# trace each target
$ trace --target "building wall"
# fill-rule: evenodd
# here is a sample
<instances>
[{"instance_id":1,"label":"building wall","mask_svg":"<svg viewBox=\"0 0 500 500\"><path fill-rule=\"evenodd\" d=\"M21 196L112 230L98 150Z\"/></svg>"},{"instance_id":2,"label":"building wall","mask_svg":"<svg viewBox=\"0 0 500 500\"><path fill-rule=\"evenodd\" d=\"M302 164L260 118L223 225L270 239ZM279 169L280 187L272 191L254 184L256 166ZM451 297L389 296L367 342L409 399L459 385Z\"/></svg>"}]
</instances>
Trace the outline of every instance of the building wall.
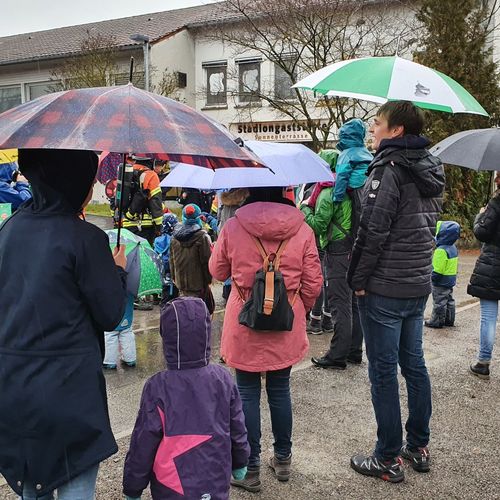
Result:
<instances>
[{"instance_id":1,"label":"building wall","mask_svg":"<svg viewBox=\"0 0 500 500\"><path fill-rule=\"evenodd\" d=\"M159 42L152 44L150 53L151 64L154 68L152 75L152 88L159 83L165 70L169 73L180 72L186 73L187 77L187 84L186 88L180 88L173 97L195 108L195 47L194 40L191 34L188 30L183 30Z\"/></svg>"}]
</instances>

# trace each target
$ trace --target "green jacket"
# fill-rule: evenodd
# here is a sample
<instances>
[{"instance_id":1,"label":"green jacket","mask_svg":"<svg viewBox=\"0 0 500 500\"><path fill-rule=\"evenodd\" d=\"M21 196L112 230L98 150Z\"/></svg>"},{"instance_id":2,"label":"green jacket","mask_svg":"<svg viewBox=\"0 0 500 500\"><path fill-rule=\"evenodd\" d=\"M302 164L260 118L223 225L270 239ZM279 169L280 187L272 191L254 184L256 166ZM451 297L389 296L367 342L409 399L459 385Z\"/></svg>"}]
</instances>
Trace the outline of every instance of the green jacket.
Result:
<instances>
[{"instance_id":1,"label":"green jacket","mask_svg":"<svg viewBox=\"0 0 500 500\"><path fill-rule=\"evenodd\" d=\"M346 239L346 233L350 233L351 225L352 209L350 197L345 197L343 201L339 203L333 203L333 188L326 188L321 191L316 202L315 210L305 205L300 208L304 214L306 223L313 229L316 236L319 237L320 248L324 249L330 241L338 241ZM344 233L336 226L338 225L343 228ZM337 225L333 224L332 221L335 221Z\"/></svg>"}]
</instances>

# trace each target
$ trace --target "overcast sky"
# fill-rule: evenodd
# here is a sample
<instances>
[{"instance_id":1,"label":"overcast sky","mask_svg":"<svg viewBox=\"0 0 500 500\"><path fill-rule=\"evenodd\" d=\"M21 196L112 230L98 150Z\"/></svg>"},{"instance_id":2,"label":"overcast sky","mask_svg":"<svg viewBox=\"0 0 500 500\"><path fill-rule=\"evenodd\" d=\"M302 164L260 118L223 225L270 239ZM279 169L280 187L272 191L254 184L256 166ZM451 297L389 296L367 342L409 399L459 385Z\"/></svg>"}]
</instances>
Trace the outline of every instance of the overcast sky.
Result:
<instances>
[{"instance_id":1,"label":"overcast sky","mask_svg":"<svg viewBox=\"0 0 500 500\"><path fill-rule=\"evenodd\" d=\"M111 19L180 8L209 3L215 0L0 0L1 21L0 26L0 36L36 31L103 20Z\"/></svg>"}]
</instances>

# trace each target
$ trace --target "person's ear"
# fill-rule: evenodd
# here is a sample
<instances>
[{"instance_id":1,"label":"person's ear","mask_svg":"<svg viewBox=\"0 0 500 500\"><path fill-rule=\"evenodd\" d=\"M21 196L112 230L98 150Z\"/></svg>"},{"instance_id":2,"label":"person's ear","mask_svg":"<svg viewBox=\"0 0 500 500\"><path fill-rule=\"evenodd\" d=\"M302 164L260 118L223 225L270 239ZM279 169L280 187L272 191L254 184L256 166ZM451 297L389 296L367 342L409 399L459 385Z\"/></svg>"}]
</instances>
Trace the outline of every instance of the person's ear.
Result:
<instances>
[{"instance_id":1,"label":"person's ear","mask_svg":"<svg viewBox=\"0 0 500 500\"><path fill-rule=\"evenodd\" d=\"M391 136L391 138L395 138L402 137L404 134L404 127L403 125L399 125L394 127L390 130Z\"/></svg>"}]
</instances>

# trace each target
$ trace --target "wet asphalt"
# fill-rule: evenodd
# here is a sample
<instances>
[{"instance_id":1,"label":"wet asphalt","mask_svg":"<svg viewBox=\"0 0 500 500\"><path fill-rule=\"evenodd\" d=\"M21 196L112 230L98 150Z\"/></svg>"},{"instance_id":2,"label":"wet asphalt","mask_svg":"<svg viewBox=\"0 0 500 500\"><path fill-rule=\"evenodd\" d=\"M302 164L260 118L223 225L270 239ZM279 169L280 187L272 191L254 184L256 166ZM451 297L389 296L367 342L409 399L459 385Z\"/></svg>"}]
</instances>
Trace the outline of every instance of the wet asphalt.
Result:
<instances>
[{"instance_id":1,"label":"wet asphalt","mask_svg":"<svg viewBox=\"0 0 500 500\"><path fill-rule=\"evenodd\" d=\"M329 335L310 336L311 348L304 361L295 367L292 376L292 395L294 408L293 469L289 483L278 483L264 464L262 471L262 491L258 495L236 490L231 491L231 499L300 500L341 499L500 499L500 465L498 457L500 434L500 367L493 362L491 381L479 380L468 373L468 364L473 360L477 350L479 321L479 307L466 293L466 286L478 253L462 252L460 260L460 272L455 294L458 308L456 327L439 330L425 329L425 352L433 389L433 409L431 445L432 469L429 474L419 474L405 466L406 482L396 485L358 475L349 468L349 458L353 453L371 451L376 437L376 426L371 404L366 360L360 367L349 366L344 373L313 368L308 359L325 351L330 339ZM119 453L102 464L99 475L97 498L105 500L121 499L121 477L124 459L137 412L142 388L147 378L165 367L159 333L159 308L155 307L151 312L136 312L134 323L136 334L138 363L135 369L120 369L105 373L112 426L120 448ZM272 437L265 392L262 397L262 459L264 463L272 453ZM212 360L218 362L223 310L220 297L221 287L217 285L214 290L218 305L213 324ZM407 412L405 384L401 378L401 401L403 420ZM0 487L0 499L16 499L6 486ZM96 220L102 227L107 221ZM141 498L150 498L148 491Z\"/></svg>"}]
</instances>

